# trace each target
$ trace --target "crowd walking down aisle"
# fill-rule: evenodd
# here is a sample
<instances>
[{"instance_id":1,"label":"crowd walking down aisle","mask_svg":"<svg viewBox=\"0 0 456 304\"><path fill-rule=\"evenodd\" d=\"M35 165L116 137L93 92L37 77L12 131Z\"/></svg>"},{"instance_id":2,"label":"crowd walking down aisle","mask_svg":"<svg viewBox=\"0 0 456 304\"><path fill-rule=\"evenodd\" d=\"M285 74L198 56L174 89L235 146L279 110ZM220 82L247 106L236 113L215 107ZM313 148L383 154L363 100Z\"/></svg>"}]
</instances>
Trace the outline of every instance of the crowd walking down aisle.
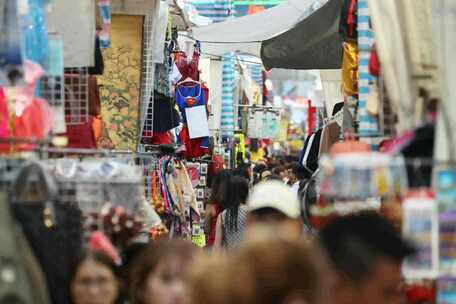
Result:
<instances>
[{"instance_id":1,"label":"crowd walking down aisle","mask_svg":"<svg viewBox=\"0 0 456 304\"><path fill-rule=\"evenodd\" d=\"M72 301L77 304L96 303L139 303L143 304L216 303L276 303L345 304L378 303L399 304L405 301L404 283L401 273L401 265L404 259L415 252L414 247L402 238L400 234L388 220L377 213L365 212L333 220L317 233L305 229L300 202L290 186L278 176L268 175L254 185L238 170L224 170L219 173L213 182L220 195L221 205L214 201L211 208L224 210L213 216L217 223L206 231L209 236L215 233L215 241L212 246L201 249L186 241L161 239L151 244L132 243L119 255L123 257L121 264L109 247L88 248L73 264L70 287Z\"/></svg>"}]
</instances>

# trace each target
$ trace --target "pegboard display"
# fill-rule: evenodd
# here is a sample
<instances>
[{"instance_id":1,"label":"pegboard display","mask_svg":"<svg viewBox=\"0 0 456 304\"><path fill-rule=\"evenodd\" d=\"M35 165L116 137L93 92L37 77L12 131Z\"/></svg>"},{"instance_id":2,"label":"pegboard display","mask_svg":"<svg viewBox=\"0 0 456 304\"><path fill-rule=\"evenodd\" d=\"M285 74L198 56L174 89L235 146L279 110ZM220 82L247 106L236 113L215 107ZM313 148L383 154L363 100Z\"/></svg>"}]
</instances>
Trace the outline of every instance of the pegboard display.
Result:
<instances>
[{"instance_id":1,"label":"pegboard display","mask_svg":"<svg viewBox=\"0 0 456 304\"><path fill-rule=\"evenodd\" d=\"M65 111L65 120L68 125L75 125L87 123L89 119L89 78L88 69L84 67L84 68L65 68L64 83Z\"/></svg>"},{"instance_id":2,"label":"pegboard display","mask_svg":"<svg viewBox=\"0 0 456 304\"><path fill-rule=\"evenodd\" d=\"M140 123L141 131L139 135L141 137L146 137L150 138L154 135L151 131L146 133L142 132L144 129L153 130L153 91L154 85L155 63L153 60L153 37L154 33L153 29L154 21L153 15L148 14L145 18L143 33L144 40L143 45L142 68L141 79L142 77L141 86L141 94Z\"/></svg>"},{"instance_id":3,"label":"pegboard display","mask_svg":"<svg viewBox=\"0 0 456 304\"><path fill-rule=\"evenodd\" d=\"M61 76L48 76L46 75L40 79L40 92L42 97L48 101L51 106L62 106L65 100L64 82L64 78Z\"/></svg>"}]
</instances>

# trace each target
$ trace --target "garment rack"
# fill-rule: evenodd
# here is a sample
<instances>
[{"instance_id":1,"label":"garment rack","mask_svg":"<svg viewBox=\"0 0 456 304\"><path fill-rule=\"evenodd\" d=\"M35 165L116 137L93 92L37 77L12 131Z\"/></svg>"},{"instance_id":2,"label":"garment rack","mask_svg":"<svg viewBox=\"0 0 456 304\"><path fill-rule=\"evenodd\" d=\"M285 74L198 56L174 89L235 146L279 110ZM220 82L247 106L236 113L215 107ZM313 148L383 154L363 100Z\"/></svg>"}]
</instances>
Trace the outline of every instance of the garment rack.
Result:
<instances>
[{"instance_id":1,"label":"garment rack","mask_svg":"<svg viewBox=\"0 0 456 304\"><path fill-rule=\"evenodd\" d=\"M259 105L250 105L238 104L233 105L236 107L245 107L249 108L266 109L281 109L283 108L279 106L275 106Z\"/></svg>"},{"instance_id":2,"label":"garment rack","mask_svg":"<svg viewBox=\"0 0 456 304\"><path fill-rule=\"evenodd\" d=\"M40 153L69 154L89 156L89 155L96 156L111 157L126 156L130 156L133 158L156 158L160 151L146 152L136 152L128 150L111 150L95 149L73 148L61 148L45 147L41 147L35 150L35 151Z\"/></svg>"}]
</instances>

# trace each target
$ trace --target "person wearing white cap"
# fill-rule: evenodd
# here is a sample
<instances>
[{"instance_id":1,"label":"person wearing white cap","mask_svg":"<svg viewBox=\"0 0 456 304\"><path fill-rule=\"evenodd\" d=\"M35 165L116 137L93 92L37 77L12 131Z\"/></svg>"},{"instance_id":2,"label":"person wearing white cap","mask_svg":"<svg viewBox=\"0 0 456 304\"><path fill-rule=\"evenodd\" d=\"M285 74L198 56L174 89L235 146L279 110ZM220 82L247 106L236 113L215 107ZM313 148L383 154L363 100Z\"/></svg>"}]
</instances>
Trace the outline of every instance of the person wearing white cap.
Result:
<instances>
[{"instance_id":1,"label":"person wearing white cap","mask_svg":"<svg viewBox=\"0 0 456 304\"><path fill-rule=\"evenodd\" d=\"M297 195L286 185L279 181L269 181L261 183L254 187L248 199L247 206L248 215L247 222L247 230L254 228L259 225L268 226L273 228L275 232L298 238L302 235L303 222L302 221L300 204Z\"/></svg>"}]
</instances>

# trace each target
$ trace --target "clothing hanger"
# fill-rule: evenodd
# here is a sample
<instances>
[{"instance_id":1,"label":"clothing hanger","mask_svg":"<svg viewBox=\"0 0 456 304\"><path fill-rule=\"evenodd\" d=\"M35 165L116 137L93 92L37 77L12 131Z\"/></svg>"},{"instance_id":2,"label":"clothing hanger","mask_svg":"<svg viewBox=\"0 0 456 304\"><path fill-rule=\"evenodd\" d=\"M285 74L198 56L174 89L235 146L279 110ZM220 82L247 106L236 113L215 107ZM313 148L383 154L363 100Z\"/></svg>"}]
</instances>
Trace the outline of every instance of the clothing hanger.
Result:
<instances>
[{"instance_id":1,"label":"clothing hanger","mask_svg":"<svg viewBox=\"0 0 456 304\"><path fill-rule=\"evenodd\" d=\"M177 86L181 86L182 85L185 83L191 83L199 85L201 85L201 83L195 80L190 77L187 77L187 78L177 83Z\"/></svg>"}]
</instances>

